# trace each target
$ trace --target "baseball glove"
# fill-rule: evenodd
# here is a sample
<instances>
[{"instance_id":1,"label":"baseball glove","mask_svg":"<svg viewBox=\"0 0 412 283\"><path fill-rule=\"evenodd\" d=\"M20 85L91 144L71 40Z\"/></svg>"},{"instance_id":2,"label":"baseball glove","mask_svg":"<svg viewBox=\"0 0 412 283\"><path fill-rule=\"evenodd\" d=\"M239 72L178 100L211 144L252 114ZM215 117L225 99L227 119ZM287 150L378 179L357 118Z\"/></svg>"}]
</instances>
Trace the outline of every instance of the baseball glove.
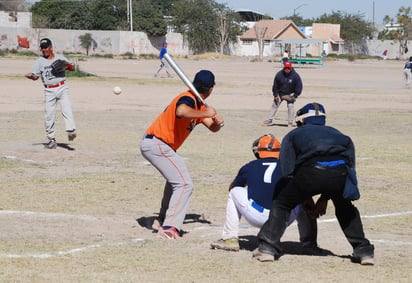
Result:
<instances>
[{"instance_id":1,"label":"baseball glove","mask_svg":"<svg viewBox=\"0 0 412 283\"><path fill-rule=\"evenodd\" d=\"M65 76L64 75L64 73L68 66L69 66L69 62L68 62L64 60L59 59L55 61L51 64L52 70L52 74L57 77Z\"/></svg>"},{"instance_id":2,"label":"baseball glove","mask_svg":"<svg viewBox=\"0 0 412 283\"><path fill-rule=\"evenodd\" d=\"M283 100L285 100L290 103L294 103L296 100L297 99L293 96L289 95L284 95L280 98Z\"/></svg>"}]
</instances>

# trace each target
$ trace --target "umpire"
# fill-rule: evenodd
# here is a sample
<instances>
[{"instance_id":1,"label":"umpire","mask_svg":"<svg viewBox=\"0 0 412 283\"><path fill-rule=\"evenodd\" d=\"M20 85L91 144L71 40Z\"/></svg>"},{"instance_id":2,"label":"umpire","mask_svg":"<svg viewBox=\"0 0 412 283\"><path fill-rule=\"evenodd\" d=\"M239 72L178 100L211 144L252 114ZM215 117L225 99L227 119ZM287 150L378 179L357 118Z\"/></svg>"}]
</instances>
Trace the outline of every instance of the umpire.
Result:
<instances>
[{"instance_id":1,"label":"umpire","mask_svg":"<svg viewBox=\"0 0 412 283\"><path fill-rule=\"evenodd\" d=\"M281 144L280 161L283 176L290 178L290 181L273 202L268 220L262 227L258 235L259 247L253 251L253 257L260 261L273 261L281 256L282 252L280 244L280 240L286 228L290 212L297 204L301 203L306 199L315 195L321 194L312 212L314 217L325 214L328 199L331 199L335 207L335 214L343 232L353 249L352 261L365 265L374 265L374 247L365 237L359 211L350 200L359 199L359 195L350 197L342 196L350 186L358 194L355 170L355 149L351 138L343 134L334 128L325 125L326 117L324 107L318 103L309 103L297 112L296 120L298 128L291 131L285 136Z\"/></svg>"}]
</instances>

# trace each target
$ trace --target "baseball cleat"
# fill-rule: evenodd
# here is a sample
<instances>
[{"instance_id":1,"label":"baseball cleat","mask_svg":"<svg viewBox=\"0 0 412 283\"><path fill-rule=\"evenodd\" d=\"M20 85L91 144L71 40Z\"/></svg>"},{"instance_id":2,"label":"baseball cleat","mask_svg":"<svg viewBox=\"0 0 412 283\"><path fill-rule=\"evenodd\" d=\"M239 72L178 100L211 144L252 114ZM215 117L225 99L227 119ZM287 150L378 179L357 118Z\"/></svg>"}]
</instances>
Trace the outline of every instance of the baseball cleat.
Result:
<instances>
[{"instance_id":1,"label":"baseball cleat","mask_svg":"<svg viewBox=\"0 0 412 283\"><path fill-rule=\"evenodd\" d=\"M361 257L360 262L361 265L374 265L374 257L372 256L363 256L365 257Z\"/></svg>"},{"instance_id":2,"label":"baseball cleat","mask_svg":"<svg viewBox=\"0 0 412 283\"><path fill-rule=\"evenodd\" d=\"M159 218L155 218L151 227L152 227L153 230L158 231L161 229L162 225Z\"/></svg>"},{"instance_id":3,"label":"baseball cleat","mask_svg":"<svg viewBox=\"0 0 412 283\"><path fill-rule=\"evenodd\" d=\"M68 139L69 141L73 141L77 136L77 134L75 130L71 131L68 131Z\"/></svg>"},{"instance_id":4,"label":"baseball cleat","mask_svg":"<svg viewBox=\"0 0 412 283\"><path fill-rule=\"evenodd\" d=\"M235 238L225 239L227 240L220 239L211 243L211 248L216 249L220 249L228 251L239 251L240 249L238 238L234 237Z\"/></svg>"},{"instance_id":5,"label":"baseball cleat","mask_svg":"<svg viewBox=\"0 0 412 283\"><path fill-rule=\"evenodd\" d=\"M171 240L177 239L180 237L180 233L179 232L175 227L169 226L162 226L158 231L157 235L158 235L159 238L168 239L173 239Z\"/></svg>"},{"instance_id":6,"label":"baseball cleat","mask_svg":"<svg viewBox=\"0 0 412 283\"><path fill-rule=\"evenodd\" d=\"M258 249L260 248L256 248L253 252L253 258L261 262L273 262L275 260L274 255L262 252L262 251Z\"/></svg>"},{"instance_id":7,"label":"baseball cleat","mask_svg":"<svg viewBox=\"0 0 412 283\"><path fill-rule=\"evenodd\" d=\"M264 123L262 124L267 125L272 125L272 119L268 119L262 122Z\"/></svg>"},{"instance_id":8,"label":"baseball cleat","mask_svg":"<svg viewBox=\"0 0 412 283\"><path fill-rule=\"evenodd\" d=\"M45 146L46 148L51 149L55 149L57 148L57 144L55 139L50 139L49 141Z\"/></svg>"}]
</instances>

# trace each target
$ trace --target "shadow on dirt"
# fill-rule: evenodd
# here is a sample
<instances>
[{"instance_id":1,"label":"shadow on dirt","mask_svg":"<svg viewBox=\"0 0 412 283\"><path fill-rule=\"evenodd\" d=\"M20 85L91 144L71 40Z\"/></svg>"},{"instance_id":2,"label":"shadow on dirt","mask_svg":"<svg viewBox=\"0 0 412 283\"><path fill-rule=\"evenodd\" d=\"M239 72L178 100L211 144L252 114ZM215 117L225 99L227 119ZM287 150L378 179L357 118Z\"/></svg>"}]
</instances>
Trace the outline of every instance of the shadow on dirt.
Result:
<instances>
[{"instance_id":1,"label":"shadow on dirt","mask_svg":"<svg viewBox=\"0 0 412 283\"><path fill-rule=\"evenodd\" d=\"M333 256L350 259L352 257L348 255L335 255L331 250L324 249L317 247L303 247L301 242L284 241L286 242L281 242L281 246L283 250L283 254L296 255L319 256ZM257 248L259 244L258 240L256 236L247 235L245 236L240 236L239 241L240 249L243 250L252 251Z\"/></svg>"},{"instance_id":2,"label":"shadow on dirt","mask_svg":"<svg viewBox=\"0 0 412 283\"><path fill-rule=\"evenodd\" d=\"M156 218L157 220L158 216L144 216L137 219L136 220L138 224L142 227L153 231L156 232L157 230L153 228L153 224ZM184 224L193 223L211 224L211 222L210 221L205 219L204 215L194 214L186 214L184 222ZM185 231L181 231L184 235Z\"/></svg>"},{"instance_id":3,"label":"shadow on dirt","mask_svg":"<svg viewBox=\"0 0 412 283\"><path fill-rule=\"evenodd\" d=\"M57 147L62 147L60 148L66 149L70 151L74 151L76 149L72 147L69 144L65 143L57 143ZM46 150L47 148L47 143L34 143L31 145L35 146L39 145L43 145Z\"/></svg>"}]
</instances>

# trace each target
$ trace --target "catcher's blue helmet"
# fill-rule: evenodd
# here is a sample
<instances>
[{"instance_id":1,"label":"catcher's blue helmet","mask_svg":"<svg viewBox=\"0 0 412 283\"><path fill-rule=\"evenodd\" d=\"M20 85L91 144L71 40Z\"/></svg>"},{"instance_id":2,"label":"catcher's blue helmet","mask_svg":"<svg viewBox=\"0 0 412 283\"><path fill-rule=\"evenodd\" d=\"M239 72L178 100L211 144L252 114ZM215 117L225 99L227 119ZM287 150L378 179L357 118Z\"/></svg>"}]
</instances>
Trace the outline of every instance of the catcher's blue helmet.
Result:
<instances>
[{"instance_id":1,"label":"catcher's blue helmet","mask_svg":"<svg viewBox=\"0 0 412 283\"><path fill-rule=\"evenodd\" d=\"M314 102L306 105L302 108L297 111L295 120L297 124L297 126L301 126L305 124L320 125L325 125L326 119L325 109L324 109L323 105L322 105L318 103Z\"/></svg>"}]
</instances>

